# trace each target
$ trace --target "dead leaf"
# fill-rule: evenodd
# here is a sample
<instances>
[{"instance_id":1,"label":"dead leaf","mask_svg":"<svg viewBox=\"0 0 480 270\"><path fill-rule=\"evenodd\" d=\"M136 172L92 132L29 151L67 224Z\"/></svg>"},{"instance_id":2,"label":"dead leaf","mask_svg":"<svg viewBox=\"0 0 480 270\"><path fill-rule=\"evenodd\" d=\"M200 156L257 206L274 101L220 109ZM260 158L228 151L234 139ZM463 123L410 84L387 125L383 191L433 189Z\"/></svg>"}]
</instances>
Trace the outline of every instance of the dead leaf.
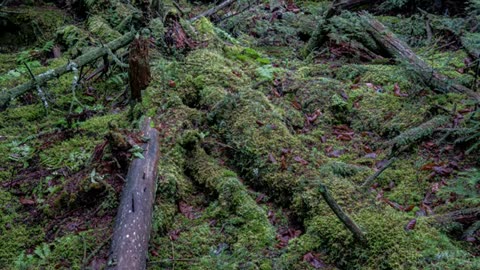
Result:
<instances>
[{"instance_id":1,"label":"dead leaf","mask_svg":"<svg viewBox=\"0 0 480 270\"><path fill-rule=\"evenodd\" d=\"M300 103L297 101L295 100L291 102L292 105L295 109L300 110L302 109L302 107Z\"/></svg>"},{"instance_id":2,"label":"dead leaf","mask_svg":"<svg viewBox=\"0 0 480 270\"><path fill-rule=\"evenodd\" d=\"M416 219L413 219L409 221L405 227L406 232L407 231L410 231L414 229L416 224Z\"/></svg>"},{"instance_id":3,"label":"dead leaf","mask_svg":"<svg viewBox=\"0 0 480 270\"><path fill-rule=\"evenodd\" d=\"M35 201L31 199L28 199L23 197L21 198L20 199L20 203L23 205L34 205L35 203Z\"/></svg>"},{"instance_id":4,"label":"dead leaf","mask_svg":"<svg viewBox=\"0 0 480 270\"><path fill-rule=\"evenodd\" d=\"M395 83L394 88L394 95L398 97L408 97L408 94L402 93L401 94L401 90L398 84L399 83Z\"/></svg>"},{"instance_id":5,"label":"dead leaf","mask_svg":"<svg viewBox=\"0 0 480 270\"><path fill-rule=\"evenodd\" d=\"M303 261L307 262L313 267L316 269L326 268L327 266L319 257L318 255L311 252L309 252L303 256Z\"/></svg>"},{"instance_id":6,"label":"dead leaf","mask_svg":"<svg viewBox=\"0 0 480 270\"><path fill-rule=\"evenodd\" d=\"M269 153L268 155L269 161L273 164L277 164L277 162L275 158L272 153Z\"/></svg>"},{"instance_id":7,"label":"dead leaf","mask_svg":"<svg viewBox=\"0 0 480 270\"><path fill-rule=\"evenodd\" d=\"M300 163L305 166L309 164L310 163L299 156L295 156L294 159L296 161Z\"/></svg>"},{"instance_id":8,"label":"dead leaf","mask_svg":"<svg viewBox=\"0 0 480 270\"><path fill-rule=\"evenodd\" d=\"M182 213L186 218L191 219L195 219L194 211L193 206L189 206L186 202L182 201L180 201L179 204L179 209L180 213Z\"/></svg>"},{"instance_id":9,"label":"dead leaf","mask_svg":"<svg viewBox=\"0 0 480 270\"><path fill-rule=\"evenodd\" d=\"M282 154L281 161L281 170L283 171L287 169L287 165L285 156L283 155Z\"/></svg>"}]
</instances>

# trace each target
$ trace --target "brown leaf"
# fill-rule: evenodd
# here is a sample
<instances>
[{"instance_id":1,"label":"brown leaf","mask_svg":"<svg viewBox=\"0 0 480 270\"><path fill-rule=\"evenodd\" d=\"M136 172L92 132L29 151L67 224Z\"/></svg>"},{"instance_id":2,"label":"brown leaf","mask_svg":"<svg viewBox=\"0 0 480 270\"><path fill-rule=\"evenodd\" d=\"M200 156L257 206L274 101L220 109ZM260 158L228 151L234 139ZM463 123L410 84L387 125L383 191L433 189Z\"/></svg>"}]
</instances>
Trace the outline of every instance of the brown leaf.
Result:
<instances>
[{"instance_id":1,"label":"brown leaf","mask_svg":"<svg viewBox=\"0 0 480 270\"><path fill-rule=\"evenodd\" d=\"M272 153L269 153L268 155L269 161L273 164L277 164L277 160L275 158Z\"/></svg>"},{"instance_id":2,"label":"brown leaf","mask_svg":"<svg viewBox=\"0 0 480 270\"><path fill-rule=\"evenodd\" d=\"M296 161L300 163L305 166L306 165L307 165L310 163L299 156L295 156L294 159Z\"/></svg>"},{"instance_id":3,"label":"brown leaf","mask_svg":"<svg viewBox=\"0 0 480 270\"><path fill-rule=\"evenodd\" d=\"M414 205L410 205L404 208L405 213L406 212L408 212L412 211L415 206Z\"/></svg>"},{"instance_id":4,"label":"brown leaf","mask_svg":"<svg viewBox=\"0 0 480 270\"><path fill-rule=\"evenodd\" d=\"M420 170L429 171L433 170L433 166L434 168L436 164L434 163L428 163L424 165L420 168L422 169Z\"/></svg>"},{"instance_id":5,"label":"brown leaf","mask_svg":"<svg viewBox=\"0 0 480 270\"><path fill-rule=\"evenodd\" d=\"M409 221L405 227L406 232L407 231L410 231L414 229L416 224L416 219L413 219Z\"/></svg>"},{"instance_id":6,"label":"brown leaf","mask_svg":"<svg viewBox=\"0 0 480 270\"><path fill-rule=\"evenodd\" d=\"M295 109L300 110L302 109L302 107L300 103L297 101L295 100L291 102L292 105Z\"/></svg>"},{"instance_id":7,"label":"brown leaf","mask_svg":"<svg viewBox=\"0 0 480 270\"><path fill-rule=\"evenodd\" d=\"M394 88L394 95L398 97L408 97L408 94L402 93L401 92L400 88L398 84L399 83L395 83Z\"/></svg>"},{"instance_id":8,"label":"brown leaf","mask_svg":"<svg viewBox=\"0 0 480 270\"><path fill-rule=\"evenodd\" d=\"M189 206L186 202L182 201L180 201L179 204L179 209L180 213L182 213L186 218L191 219L195 219L194 211L193 206Z\"/></svg>"},{"instance_id":9,"label":"brown leaf","mask_svg":"<svg viewBox=\"0 0 480 270\"><path fill-rule=\"evenodd\" d=\"M177 240L180 236L181 231L180 229L176 229L174 230L173 230L169 232L168 233L169 238L172 242L173 241Z\"/></svg>"},{"instance_id":10,"label":"brown leaf","mask_svg":"<svg viewBox=\"0 0 480 270\"><path fill-rule=\"evenodd\" d=\"M395 202L393 202L385 198L384 197L384 202L391 206L393 208L400 211L404 211L404 207L399 204Z\"/></svg>"},{"instance_id":11,"label":"brown leaf","mask_svg":"<svg viewBox=\"0 0 480 270\"><path fill-rule=\"evenodd\" d=\"M311 251L303 256L303 261L307 262L313 267L316 269L326 268L327 266L319 257L317 254L313 254Z\"/></svg>"},{"instance_id":12,"label":"brown leaf","mask_svg":"<svg viewBox=\"0 0 480 270\"><path fill-rule=\"evenodd\" d=\"M287 169L287 165L285 156L283 155L282 154L281 161L281 170L283 171Z\"/></svg>"},{"instance_id":13,"label":"brown leaf","mask_svg":"<svg viewBox=\"0 0 480 270\"><path fill-rule=\"evenodd\" d=\"M345 152L345 150L334 150L328 153L327 154L328 157L332 157L337 158L344 154Z\"/></svg>"},{"instance_id":14,"label":"brown leaf","mask_svg":"<svg viewBox=\"0 0 480 270\"><path fill-rule=\"evenodd\" d=\"M258 120L256 120L257 125L260 126L260 127L265 125L262 121Z\"/></svg>"},{"instance_id":15,"label":"brown leaf","mask_svg":"<svg viewBox=\"0 0 480 270\"><path fill-rule=\"evenodd\" d=\"M318 108L313 114L309 115L306 114L306 119L309 124L312 123L322 114L320 110Z\"/></svg>"},{"instance_id":16,"label":"brown leaf","mask_svg":"<svg viewBox=\"0 0 480 270\"><path fill-rule=\"evenodd\" d=\"M20 199L20 203L23 205L34 205L35 203L35 201L31 199L28 199L23 197L21 198Z\"/></svg>"},{"instance_id":17,"label":"brown leaf","mask_svg":"<svg viewBox=\"0 0 480 270\"><path fill-rule=\"evenodd\" d=\"M372 153L373 151L369 146L365 145L363 145L363 149L368 155L368 153Z\"/></svg>"}]
</instances>

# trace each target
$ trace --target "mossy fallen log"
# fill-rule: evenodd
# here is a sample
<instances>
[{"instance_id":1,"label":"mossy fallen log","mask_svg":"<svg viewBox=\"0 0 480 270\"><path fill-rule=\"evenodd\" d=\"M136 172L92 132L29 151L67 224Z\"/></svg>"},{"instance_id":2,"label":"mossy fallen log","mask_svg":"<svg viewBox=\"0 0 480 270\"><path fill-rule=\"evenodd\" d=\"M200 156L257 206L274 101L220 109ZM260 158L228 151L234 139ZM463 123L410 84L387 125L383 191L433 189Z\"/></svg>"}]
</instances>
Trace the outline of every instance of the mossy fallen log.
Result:
<instances>
[{"instance_id":1,"label":"mossy fallen log","mask_svg":"<svg viewBox=\"0 0 480 270\"><path fill-rule=\"evenodd\" d=\"M390 54L398 59L399 61L408 63L422 80L426 85L430 86L433 91L439 93L445 93L452 92L464 94L478 102L480 101L480 95L468 88L456 82L452 79L440 73L432 67L428 65L425 61L415 54L415 52L404 42L400 39L379 21L366 13L362 13L360 16L367 32L371 34L378 43Z\"/></svg>"},{"instance_id":2,"label":"mossy fallen log","mask_svg":"<svg viewBox=\"0 0 480 270\"><path fill-rule=\"evenodd\" d=\"M0 111L5 109L7 107L11 100L24 94L35 88L38 85L42 85L48 81L59 77L78 68L88 64L106 55L108 55L109 51L115 51L129 44L135 38L135 32L130 32L115 40L114 40L102 47L94 49L88 53L82 55L71 61L66 65L56 68L35 76L35 80L32 80L24 84L18 86L10 90L0 93Z\"/></svg>"},{"instance_id":3,"label":"mossy fallen log","mask_svg":"<svg viewBox=\"0 0 480 270\"><path fill-rule=\"evenodd\" d=\"M227 7L236 2L235 0L227 0L216 6L190 19L190 22L193 22L203 17L209 17L213 15L219 11Z\"/></svg>"},{"instance_id":4,"label":"mossy fallen log","mask_svg":"<svg viewBox=\"0 0 480 270\"><path fill-rule=\"evenodd\" d=\"M143 126L143 133L148 139L147 144L143 146L144 152L144 159L137 158L133 160L129 168L118 211L116 221L108 262L107 269L145 269L152 221L153 204L155 199L156 184L157 178L157 165L160 155L159 150L158 131L150 126L150 119L145 119Z\"/></svg>"},{"instance_id":5,"label":"mossy fallen log","mask_svg":"<svg viewBox=\"0 0 480 270\"><path fill-rule=\"evenodd\" d=\"M275 239L275 229L269 222L266 211L259 207L254 200L248 193L247 188L239 180L237 176L234 172L223 168L214 161L200 146L196 146L191 153L191 157L187 169L190 170L196 181L217 193L221 204L228 211L242 218L243 224L239 231L239 235L237 241L234 245L234 249L242 249L248 247L249 252L259 252L274 243Z\"/></svg>"}]
</instances>

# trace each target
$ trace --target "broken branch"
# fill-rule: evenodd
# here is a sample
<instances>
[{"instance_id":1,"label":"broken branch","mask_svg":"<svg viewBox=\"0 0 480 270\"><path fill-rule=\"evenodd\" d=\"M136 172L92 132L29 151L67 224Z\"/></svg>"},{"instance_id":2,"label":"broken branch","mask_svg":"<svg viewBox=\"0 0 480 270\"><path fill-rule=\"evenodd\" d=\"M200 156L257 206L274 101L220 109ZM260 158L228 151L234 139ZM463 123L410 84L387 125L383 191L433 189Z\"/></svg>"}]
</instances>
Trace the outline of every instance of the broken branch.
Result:
<instances>
[{"instance_id":1,"label":"broken branch","mask_svg":"<svg viewBox=\"0 0 480 270\"><path fill-rule=\"evenodd\" d=\"M39 75L35 76L35 80L30 81L24 84L18 86L8 91L4 92L0 95L0 111L7 107L11 100L26 93L32 89L37 85L41 85L48 81L61 76L66 73L73 71L72 67L76 66L78 68L90 63L108 54L108 49L115 51L129 44L133 39L136 33L130 32L123 36L109 43L104 47L94 49L89 53L79 56L68 64L48 71Z\"/></svg>"}]
</instances>

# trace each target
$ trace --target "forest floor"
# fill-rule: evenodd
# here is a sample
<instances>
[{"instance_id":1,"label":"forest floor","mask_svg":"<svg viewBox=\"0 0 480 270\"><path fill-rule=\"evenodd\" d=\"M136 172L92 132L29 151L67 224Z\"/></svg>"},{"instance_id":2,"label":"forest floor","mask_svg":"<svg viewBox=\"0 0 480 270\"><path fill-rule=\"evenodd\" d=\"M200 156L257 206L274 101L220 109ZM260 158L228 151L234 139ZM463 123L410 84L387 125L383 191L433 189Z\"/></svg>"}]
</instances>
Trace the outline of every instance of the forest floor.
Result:
<instances>
[{"instance_id":1,"label":"forest floor","mask_svg":"<svg viewBox=\"0 0 480 270\"><path fill-rule=\"evenodd\" d=\"M476 143L480 132L478 106L466 96L458 93L434 93L415 76L407 64L372 54L352 41L365 39L353 13L336 16L326 45L306 56L304 49L329 1L283 4L276 8L260 3L248 7L247 11L224 20L203 18L193 23L183 19L163 22L157 18L150 22L151 37L150 60L152 79L140 103L132 107L128 98L128 71L113 61L109 69L102 60L42 85L48 104L47 110L36 90L14 99L0 115L0 269L102 269L106 264L116 213L130 160L142 155L136 149L117 149L111 142L120 135L133 145L139 141L139 115L150 117L160 134L161 150L159 175L147 266L151 269L479 269L479 150ZM94 3L87 19L64 11L53 5L4 7L0 12L9 15L0 34L0 93L31 80L29 68L35 75L66 64L69 60L117 38L127 31L119 27L131 10L120 1L112 1L107 8ZM446 28L434 27L433 41L425 28L426 17L411 15L375 16L437 70L468 87L477 85L475 71L470 67L468 55L457 42L446 41ZM341 206L367 235L368 243L358 243L321 198L318 183L324 183ZM197 14L211 6L179 1L183 11ZM366 188L361 184L387 164L387 168ZM176 11L165 17L179 19ZM128 51L124 48L115 53L120 56Z\"/></svg>"}]
</instances>

